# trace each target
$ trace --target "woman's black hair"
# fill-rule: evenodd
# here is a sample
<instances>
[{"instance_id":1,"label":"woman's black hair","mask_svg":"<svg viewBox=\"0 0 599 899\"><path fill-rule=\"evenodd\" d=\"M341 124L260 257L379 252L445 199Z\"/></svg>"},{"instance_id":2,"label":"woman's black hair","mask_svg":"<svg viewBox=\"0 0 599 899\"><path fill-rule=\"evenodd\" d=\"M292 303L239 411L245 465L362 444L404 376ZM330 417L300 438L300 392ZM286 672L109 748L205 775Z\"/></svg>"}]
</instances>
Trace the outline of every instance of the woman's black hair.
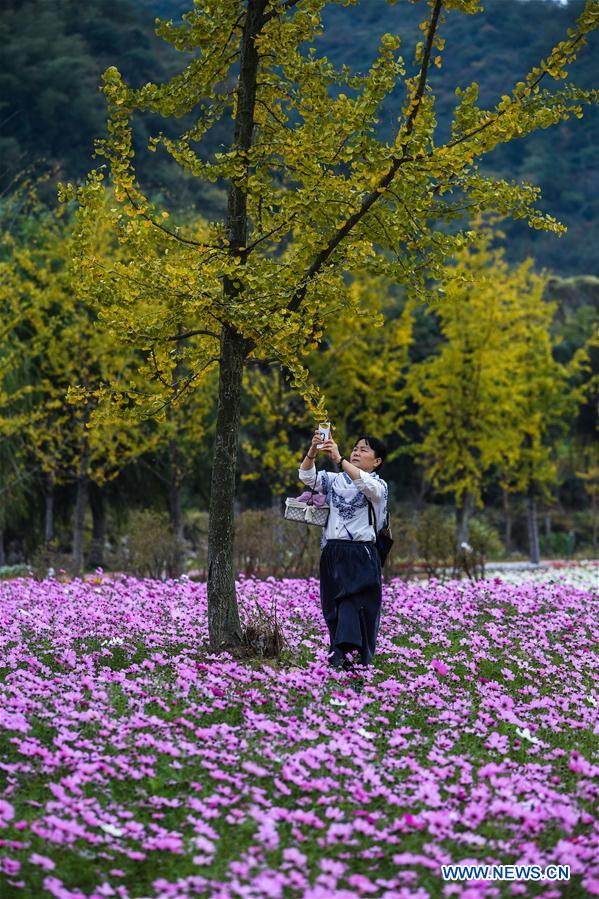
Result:
<instances>
[{"instance_id":1,"label":"woman's black hair","mask_svg":"<svg viewBox=\"0 0 599 899\"><path fill-rule=\"evenodd\" d=\"M387 455L387 449L385 444L379 439L371 435L365 434L357 438L354 445L358 444L360 440L364 440L367 444L374 452L376 457L380 457L382 460L380 464L374 470L379 473L385 462Z\"/></svg>"}]
</instances>

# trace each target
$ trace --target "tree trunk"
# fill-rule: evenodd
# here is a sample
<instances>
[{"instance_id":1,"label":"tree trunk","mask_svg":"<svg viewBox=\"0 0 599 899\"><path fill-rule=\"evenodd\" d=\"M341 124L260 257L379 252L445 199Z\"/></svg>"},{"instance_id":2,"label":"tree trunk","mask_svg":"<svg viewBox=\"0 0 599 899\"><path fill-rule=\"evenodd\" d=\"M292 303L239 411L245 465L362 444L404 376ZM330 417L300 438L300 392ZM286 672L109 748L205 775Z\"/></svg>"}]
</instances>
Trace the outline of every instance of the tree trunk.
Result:
<instances>
[{"instance_id":1,"label":"tree trunk","mask_svg":"<svg viewBox=\"0 0 599 899\"><path fill-rule=\"evenodd\" d=\"M506 557L510 555L512 551L512 527L513 523L511 506L509 500L509 493L504 487L502 493L503 507L505 523L504 540L504 554Z\"/></svg>"},{"instance_id":2,"label":"tree trunk","mask_svg":"<svg viewBox=\"0 0 599 899\"><path fill-rule=\"evenodd\" d=\"M181 491L183 480L183 471L182 456L177 438L173 437L169 442L169 465L168 496L171 530L177 542L176 550L172 561L169 565L168 577L178 577L182 574L184 565L183 550L184 529L181 502ZM181 356L184 348L184 339L178 339L176 346L178 360L173 370L172 379L173 392L178 382L184 377L184 367L181 360ZM181 322L177 322L177 329L180 330L183 326ZM169 408L169 417L173 414Z\"/></svg>"},{"instance_id":3,"label":"tree trunk","mask_svg":"<svg viewBox=\"0 0 599 899\"><path fill-rule=\"evenodd\" d=\"M4 530L0 526L0 566L4 566L6 564L6 560L4 540Z\"/></svg>"},{"instance_id":4,"label":"tree trunk","mask_svg":"<svg viewBox=\"0 0 599 899\"><path fill-rule=\"evenodd\" d=\"M92 516L92 537L89 563L91 568L95 569L104 566L104 551L106 520L104 490L94 482L89 483L89 497Z\"/></svg>"},{"instance_id":5,"label":"tree trunk","mask_svg":"<svg viewBox=\"0 0 599 899\"><path fill-rule=\"evenodd\" d=\"M468 536L470 519L474 508L474 495L467 491L464 495L461 504L456 506L456 545L459 551L463 542L467 542Z\"/></svg>"},{"instance_id":6,"label":"tree trunk","mask_svg":"<svg viewBox=\"0 0 599 899\"><path fill-rule=\"evenodd\" d=\"M597 523L598 519L597 510L597 492L594 490L592 494L591 504L592 526L592 544L593 554L595 554L597 547L597 536L598 530Z\"/></svg>"},{"instance_id":7,"label":"tree trunk","mask_svg":"<svg viewBox=\"0 0 599 899\"><path fill-rule=\"evenodd\" d=\"M529 544L530 561L535 564L538 564L540 560L540 554L536 499L534 484L531 483L527 495L527 521Z\"/></svg>"},{"instance_id":8,"label":"tree trunk","mask_svg":"<svg viewBox=\"0 0 599 899\"><path fill-rule=\"evenodd\" d=\"M213 461L209 517L208 550L208 622L211 648L215 650L241 642L242 636L235 589L235 574L233 566L235 480L244 354L244 346L242 338L228 326L223 326L221 341L219 391Z\"/></svg>"},{"instance_id":9,"label":"tree trunk","mask_svg":"<svg viewBox=\"0 0 599 899\"><path fill-rule=\"evenodd\" d=\"M231 324L224 323L221 333L218 404L210 502L208 548L208 617L210 645L215 650L241 643L242 635L236 596L233 549L234 545L234 517L235 477L239 431L243 367L246 356L252 344L240 336ZM235 122L234 147L243 155L252 147L259 56L254 40L262 28L267 0L248 0L241 43ZM247 195L244 177L238 177L229 184L226 228L230 253L240 259L237 276L234 280L224 276L223 283L224 295L232 300L241 293L248 231Z\"/></svg>"},{"instance_id":10,"label":"tree trunk","mask_svg":"<svg viewBox=\"0 0 599 899\"><path fill-rule=\"evenodd\" d=\"M178 577L182 574L184 565L183 550L183 541L184 537L183 518L181 504L181 486L182 478L180 453L176 441L171 441L169 448L170 466L168 495L171 529L177 541L177 548L171 569L168 573L170 577Z\"/></svg>"},{"instance_id":11,"label":"tree trunk","mask_svg":"<svg viewBox=\"0 0 599 899\"><path fill-rule=\"evenodd\" d=\"M173 532L178 539L182 541L184 533L181 503L181 476L180 455L177 443L172 440L170 447L169 507L171 527Z\"/></svg>"},{"instance_id":12,"label":"tree trunk","mask_svg":"<svg viewBox=\"0 0 599 899\"><path fill-rule=\"evenodd\" d=\"M83 569L84 533L85 516L88 488L87 461L87 449L84 449L81 456L77 481L75 510L74 515L73 548L73 554L72 565L74 577L80 577Z\"/></svg>"},{"instance_id":13,"label":"tree trunk","mask_svg":"<svg viewBox=\"0 0 599 899\"><path fill-rule=\"evenodd\" d=\"M419 555L419 549L417 535L421 512L419 508L415 508L412 513L412 526L409 553L409 557L416 562Z\"/></svg>"},{"instance_id":14,"label":"tree trunk","mask_svg":"<svg viewBox=\"0 0 599 899\"><path fill-rule=\"evenodd\" d=\"M55 486L53 474L46 474L45 479L44 491L45 501L44 539L45 546L48 547L54 536L54 488Z\"/></svg>"}]
</instances>

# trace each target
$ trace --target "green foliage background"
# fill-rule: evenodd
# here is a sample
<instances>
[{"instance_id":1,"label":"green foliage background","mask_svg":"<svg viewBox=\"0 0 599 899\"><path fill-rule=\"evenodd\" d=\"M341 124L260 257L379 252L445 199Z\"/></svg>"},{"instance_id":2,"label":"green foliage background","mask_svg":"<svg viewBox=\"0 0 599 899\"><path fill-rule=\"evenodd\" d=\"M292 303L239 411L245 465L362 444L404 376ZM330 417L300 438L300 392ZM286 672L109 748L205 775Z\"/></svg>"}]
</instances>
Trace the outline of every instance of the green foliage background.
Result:
<instances>
[{"instance_id":1,"label":"green foliage background","mask_svg":"<svg viewBox=\"0 0 599 899\"><path fill-rule=\"evenodd\" d=\"M91 0L83 5L75 0L6 0L0 11L0 122L0 189L6 190L15 176L34 162L56 166L61 179L77 179L89 171L94 138L104 133L105 103L99 89L101 71L117 62L127 82L137 86L164 78L181 64L175 52L152 33L154 16L176 19L189 5L188 0ZM532 254L538 267L546 267L560 275L599 274L597 221L599 209L599 162L595 148L599 140L599 111L589 109L582 129L573 120L496 149L480 167L486 173L514 180L528 180L542 187L544 208L567 226L568 234L557 241L555 236L514 222L507 224L507 258L517 262ZM451 109L456 105L455 88L478 81L482 106L499 99L503 85L516 81L564 35L582 9L582 0L572 0L565 6L550 0L487 0L484 13L473 17L450 13L443 34L451 51L445 55L442 71L433 70L430 83L435 93L440 136L448 129ZM361 0L356 7L330 6L318 47L336 65L346 64L356 71L365 71L375 56L379 35L387 31L402 35L403 51L409 56L416 39L423 4L400 0L392 7L384 0ZM193 181L182 176L163 154L139 157L139 173L149 192L166 189L170 206L197 210L208 217L225 199L217 189L201 195ZM572 67L571 79L583 87L591 87L599 46L597 33L590 35L589 46ZM391 96L379 121L382 136L391 135L403 97ZM211 152L227 139L225 122L208 134L207 152ZM152 117L145 115L136 135L139 147L144 144Z\"/></svg>"}]
</instances>

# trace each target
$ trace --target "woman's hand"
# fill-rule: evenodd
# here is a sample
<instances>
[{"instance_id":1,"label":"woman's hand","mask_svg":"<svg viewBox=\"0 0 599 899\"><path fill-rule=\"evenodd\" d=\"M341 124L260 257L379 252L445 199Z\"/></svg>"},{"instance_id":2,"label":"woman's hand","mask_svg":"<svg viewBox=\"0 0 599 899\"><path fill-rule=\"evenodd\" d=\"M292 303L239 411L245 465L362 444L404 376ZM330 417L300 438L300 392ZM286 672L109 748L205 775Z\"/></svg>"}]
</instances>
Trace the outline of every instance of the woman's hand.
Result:
<instances>
[{"instance_id":1,"label":"woman's hand","mask_svg":"<svg viewBox=\"0 0 599 899\"><path fill-rule=\"evenodd\" d=\"M322 443L322 437L319 431L317 429L314 434L312 439L310 448L308 451L308 456L314 460L319 453L318 444Z\"/></svg>"},{"instance_id":2,"label":"woman's hand","mask_svg":"<svg viewBox=\"0 0 599 899\"><path fill-rule=\"evenodd\" d=\"M339 451L338 447L335 441L331 438L323 443L322 451L327 453L334 463L338 464L341 459L341 455Z\"/></svg>"}]
</instances>

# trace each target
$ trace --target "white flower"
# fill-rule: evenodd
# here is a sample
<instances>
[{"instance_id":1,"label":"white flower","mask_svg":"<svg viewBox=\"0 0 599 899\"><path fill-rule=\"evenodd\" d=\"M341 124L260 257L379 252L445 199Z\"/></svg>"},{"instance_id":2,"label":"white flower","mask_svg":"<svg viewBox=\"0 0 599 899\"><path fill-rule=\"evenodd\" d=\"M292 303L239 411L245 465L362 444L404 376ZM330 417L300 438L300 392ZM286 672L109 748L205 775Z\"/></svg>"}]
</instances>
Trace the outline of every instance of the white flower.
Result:
<instances>
[{"instance_id":1,"label":"white flower","mask_svg":"<svg viewBox=\"0 0 599 899\"><path fill-rule=\"evenodd\" d=\"M595 707L597 706L597 702L594 696L587 696L587 700L591 705Z\"/></svg>"},{"instance_id":2,"label":"white flower","mask_svg":"<svg viewBox=\"0 0 599 899\"><path fill-rule=\"evenodd\" d=\"M369 731L363 728L358 728L357 733L367 739L373 739L376 737L376 733L372 732Z\"/></svg>"},{"instance_id":3,"label":"white flower","mask_svg":"<svg viewBox=\"0 0 599 899\"><path fill-rule=\"evenodd\" d=\"M124 832L122 829L110 824L99 824L100 828L106 833L111 836L118 837L122 836Z\"/></svg>"},{"instance_id":4,"label":"white flower","mask_svg":"<svg viewBox=\"0 0 599 899\"><path fill-rule=\"evenodd\" d=\"M519 736L535 744L539 744L540 742L530 731L528 728L524 727L525 728L516 728L516 731Z\"/></svg>"},{"instance_id":5,"label":"white flower","mask_svg":"<svg viewBox=\"0 0 599 899\"><path fill-rule=\"evenodd\" d=\"M330 704L338 706L343 706L347 705L346 701L342 699L337 698L333 698L330 700Z\"/></svg>"}]
</instances>

